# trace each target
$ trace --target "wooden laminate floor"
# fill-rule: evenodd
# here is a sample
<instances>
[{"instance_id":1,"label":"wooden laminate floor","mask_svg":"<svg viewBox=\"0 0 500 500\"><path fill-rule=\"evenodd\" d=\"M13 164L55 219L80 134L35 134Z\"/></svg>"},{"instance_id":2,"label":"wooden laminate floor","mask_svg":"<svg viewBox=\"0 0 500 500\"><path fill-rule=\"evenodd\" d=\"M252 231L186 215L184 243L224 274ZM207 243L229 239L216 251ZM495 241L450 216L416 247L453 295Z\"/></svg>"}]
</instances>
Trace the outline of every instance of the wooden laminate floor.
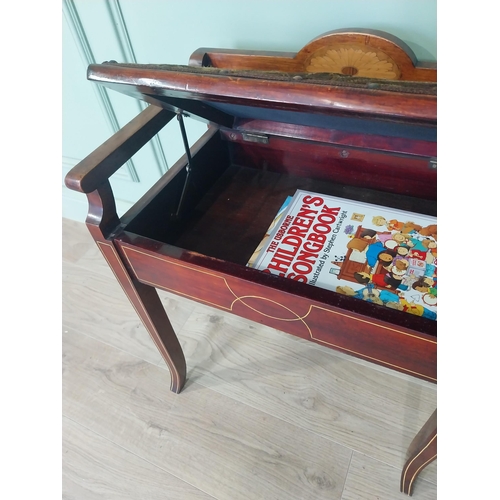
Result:
<instances>
[{"instance_id":1,"label":"wooden laminate floor","mask_svg":"<svg viewBox=\"0 0 500 500\"><path fill-rule=\"evenodd\" d=\"M408 445L436 407L436 386L368 363L217 310L161 291L160 295L186 354L189 381L180 395L169 392L170 374L143 326L83 224L63 219L63 499L113 499L328 500L401 499L406 496L399 492L399 478ZM436 461L423 471L414 484L413 499L436 499Z\"/></svg>"}]
</instances>

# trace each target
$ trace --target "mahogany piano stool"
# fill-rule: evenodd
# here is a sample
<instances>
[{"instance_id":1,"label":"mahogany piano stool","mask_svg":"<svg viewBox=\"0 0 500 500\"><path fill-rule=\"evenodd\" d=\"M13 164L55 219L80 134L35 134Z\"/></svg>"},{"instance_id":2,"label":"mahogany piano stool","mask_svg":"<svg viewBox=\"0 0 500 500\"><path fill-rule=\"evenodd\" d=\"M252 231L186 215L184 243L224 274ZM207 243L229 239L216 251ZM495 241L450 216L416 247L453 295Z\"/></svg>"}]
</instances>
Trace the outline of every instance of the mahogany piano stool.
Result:
<instances>
[{"instance_id":1,"label":"mahogany piano stool","mask_svg":"<svg viewBox=\"0 0 500 500\"><path fill-rule=\"evenodd\" d=\"M245 267L286 196L305 189L436 216L436 160L437 64L419 63L411 49L401 40L385 32L352 28L322 34L296 53L243 51L201 48L192 53L188 66L120 64L113 61L88 66L88 79L148 103L148 107L70 171L65 180L67 187L86 194L89 202L87 227L171 371L171 390L179 394L186 380L186 364L182 350L155 288L167 290L278 329L282 331L425 380L436 382L437 322ZM178 119L187 153L122 217L118 218L109 178L173 118ZM400 490L410 495L419 471L437 457L437 415L435 411L410 445L401 476ZM191 116L208 122L208 130L190 149L182 117Z\"/></svg>"}]
</instances>

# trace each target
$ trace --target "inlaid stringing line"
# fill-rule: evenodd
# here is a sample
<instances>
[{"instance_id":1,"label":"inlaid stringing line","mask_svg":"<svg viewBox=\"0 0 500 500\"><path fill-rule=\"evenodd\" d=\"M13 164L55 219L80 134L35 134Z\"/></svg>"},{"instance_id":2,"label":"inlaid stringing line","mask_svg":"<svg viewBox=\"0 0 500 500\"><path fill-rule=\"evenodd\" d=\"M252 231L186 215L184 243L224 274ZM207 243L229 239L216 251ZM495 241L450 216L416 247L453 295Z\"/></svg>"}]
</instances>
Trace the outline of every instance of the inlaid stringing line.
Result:
<instances>
[{"instance_id":1,"label":"inlaid stringing line","mask_svg":"<svg viewBox=\"0 0 500 500\"><path fill-rule=\"evenodd\" d=\"M216 274L206 271L201 270L176 262L128 247L122 247L125 253L129 251L135 252L161 261L165 263L171 264L214 277L223 279L231 293L238 299L238 296L232 291L224 278ZM328 312L339 315L374 326L408 336L415 338L422 341L437 344L434 340L422 338L418 336L390 327L377 324L373 322L355 317L347 314L329 310L319 306L311 305L310 308L315 307L321 309L323 309ZM302 318L305 318L311 312L310 311ZM152 283L153 286L161 287ZM128 260L128 261L130 265L130 260ZM282 307L286 307L280 304Z\"/></svg>"},{"instance_id":2,"label":"inlaid stringing line","mask_svg":"<svg viewBox=\"0 0 500 500\"><path fill-rule=\"evenodd\" d=\"M133 269L136 276L138 275L127 254L127 251L132 251L150 257L155 258L164 263L176 265L180 267L221 279L225 284L229 291L234 295L235 299L232 303L230 308L204 300L194 296L142 279L141 281L154 287L178 294L182 296L214 306L227 311L232 312L234 304L239 301L248 308L266 317L280 321L286 321L290 322L299 320L305 325L312 340L334 347L345 352L348 352L369 360L375 361L389 367L395 368L411 374L420 376L432 381L436 381L436 379L427 375L409 369L338 345L318 338L314 337L308 325L304 320L310 313L313 307L323 310L330 313L337 314L373 325L381 328L385 328L417 339L434 343L433 341L421 338L392 328L386 327L364 320L359 319L346 314L334 312L322 307L311 305L308 312L302 317L298 315L292 310L281 304L265 297L255 296L250 296L238 297L230 287L225 278L221 276L184 265L137 250L126 247L122 247L129 266ZM295 319L284 319L271 316L264 313L250 306L243 301L242 298L256 298L269 301L286 309L297 317Z\"/></svg>"},{"instance_id":3,"label":"inlaid stringing line","mask_svg":"<svg viewBox=\"0 0 500 500\"><path fill-rule=\"evenodd\" d=\"M436 454L419 467L412 477L412 478L409 485L408 491L409 493L411 492L412 484L418 474L421 469L434 460L437 456L437 454Z\"/></svg>"},{"instance_id":4,"label":"inlaid stringing line","mask_svg":"<svg viewBox=\"0 0 500 500\"><path fill-rule=\"evenodd\" d=\"M404 483L406 479L406 475L409 468L414 461L428 448L435 439L437 439L437 433L418 454L413 458L405 469L403 477L403 483ZM423 466L421 466L415 473L412 478L410 483L410 487L418 472ZM436 454L431 460L437 456ZM430 460L426 462L428 464Z\"/></svg>"}]
</instances>

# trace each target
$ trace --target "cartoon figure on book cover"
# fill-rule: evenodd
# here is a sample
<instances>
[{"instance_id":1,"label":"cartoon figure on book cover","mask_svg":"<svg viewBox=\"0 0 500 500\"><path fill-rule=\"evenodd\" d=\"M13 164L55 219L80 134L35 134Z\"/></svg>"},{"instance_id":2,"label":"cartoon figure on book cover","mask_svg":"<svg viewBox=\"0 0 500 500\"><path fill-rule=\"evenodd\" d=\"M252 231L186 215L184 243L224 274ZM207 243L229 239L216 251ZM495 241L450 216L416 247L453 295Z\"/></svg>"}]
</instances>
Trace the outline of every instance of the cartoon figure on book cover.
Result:
<instances>
[{"instance_id":1,"label":"cartoon figure on book cover","mask_svg":"<svg viewBox=\"0 0 500 500\"><path fill-rule=\"evenodd\" d=\"M265 244L260 246L253 266L266 272L327 289L365 301L436 321L437 315L437 223L434 217L299 190L292 198L287 200L273 231L268 231Z\"/></svg>"},{"instance_id":2,"label":"cartoon figure on book cover","mask_svg":"<svg viewBox=\"0 0 500 500\"><path fill-rule=\"evenodd\" d=\"M353 237L347 242L345 257L336 276L340 279L364 285L356 290L347 286L338 286L336 291L365 300L381 304L391 308L432 319L436 319L436 313L434 309L437 304L437 284L436 267L433 263L437 254L437 223L424 227L411 221L402 221L395 219L387 221L383 216L374 216L371 223L376 227L386 226L382 232L358 225ZM367 287L371 287L369 294Z\"/></svg>"}]
</instances>

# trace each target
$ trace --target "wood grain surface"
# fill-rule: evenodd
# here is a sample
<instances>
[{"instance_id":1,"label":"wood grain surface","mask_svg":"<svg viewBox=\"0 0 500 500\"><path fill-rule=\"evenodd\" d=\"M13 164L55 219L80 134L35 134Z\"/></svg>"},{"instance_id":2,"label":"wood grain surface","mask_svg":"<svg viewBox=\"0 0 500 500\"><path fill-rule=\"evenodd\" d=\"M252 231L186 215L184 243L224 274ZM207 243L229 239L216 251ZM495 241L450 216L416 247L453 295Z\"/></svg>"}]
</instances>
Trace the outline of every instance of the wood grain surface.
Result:
<instances>
[{"instance_id":1,"label":"wood grain surface","mask_svg":"<svg viewBox=\"0 0 500 500\"><path fill-rule=\"evenodd\" d=\"M399 479L399 472L393 468L382 462L375 460L369 456L360 454L355 452L350 463L349 474L346 482L342 499L345 500L400 500L406 496L394 490L393 483ZM410 498L418 498L424 500L432 500L436 498L436 486L426 481L422 481L419 489L418 496L413 496Z\"/></svg>"},{"instance_id":2,"label":"wood grain surface","mask_svg":"<svg viewBox=\"0 0 500 500\"><path fill-rule=\"evenodd\" d=\"M63 453L64 467L62 480L64 493L63 498L67 500L73 499L78 500L82 499L133 500L144 497L146 491L149 500L164 500L167 494L170 500L208 500L212 497L176 478L159 467L153 465L123 448L109 441L83 426L67 418L63 418Z\"/></svg>"},{"instance_id":3,"label":"wood grain surface","mask_svg":"<svg viewBox=\"0 0 500 500\"><path fill-rule=\"evenodd\" d=\"M415 384L412 379L395 378L382 371L377 372L369 365L356 364L349 358L340 359L322 348L310 349L309 342L294 338L276 330L254 324L235 316L207 308L195 310L182 330L183 349L191 362L194 381L206 387L316 433L399 468L405 461L406 448L435 408L435 388L430 384ZM427 478L434 477L430 470Z\"/></svg>"},{"instance_id":4,"label":"wood grain surface","mask_svg":"<svg viewBox=\"0 0 500 500\"><path fill-rule=\"evenodd\" d=\"M436 385L372 364L164 292L160 293L185 352L189 377L184 391L179 396L168 391L170 375L139 319L82 224L63 220L63 498L84 500L97 498L296 499L400 499L399 477L409 443L436 407ZM414 483L412 499L436 499L436 463L426 468Z\"/></svg>"}]
</instances>

